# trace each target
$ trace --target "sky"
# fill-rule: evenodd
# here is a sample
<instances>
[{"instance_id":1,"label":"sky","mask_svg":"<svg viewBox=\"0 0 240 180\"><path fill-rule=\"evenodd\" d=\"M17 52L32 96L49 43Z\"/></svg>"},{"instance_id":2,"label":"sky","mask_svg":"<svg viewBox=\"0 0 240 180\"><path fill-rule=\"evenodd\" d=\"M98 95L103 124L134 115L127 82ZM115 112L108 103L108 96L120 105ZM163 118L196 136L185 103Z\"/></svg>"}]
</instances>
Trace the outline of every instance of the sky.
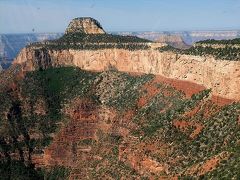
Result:
<instances>
[{"instance_id":1,"label":"sky","mask_svg":"<svg viewBox=\"0 0 240 180\"><path fill-rule=\"evenodd\" d=\"M0 33L29 33L34 32L38 33L49 32L63 32L72 18L79 17L92 17L98 20L102 25L106 31L178 31L201 30L233 30L240 29L240 0L0 0Z\"/></svg>"}]
</instances>

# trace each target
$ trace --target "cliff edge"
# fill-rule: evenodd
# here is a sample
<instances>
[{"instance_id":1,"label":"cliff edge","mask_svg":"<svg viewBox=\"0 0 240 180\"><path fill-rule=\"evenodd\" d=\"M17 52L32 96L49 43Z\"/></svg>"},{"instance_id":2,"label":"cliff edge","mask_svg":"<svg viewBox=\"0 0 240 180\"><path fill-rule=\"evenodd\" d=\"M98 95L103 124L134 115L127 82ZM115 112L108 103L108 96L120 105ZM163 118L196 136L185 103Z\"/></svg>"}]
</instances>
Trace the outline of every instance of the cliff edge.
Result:
<instances>
[{"instance_id":1,"label":"cliff edge","mask_svg":"<svg viewBox=\"0 0 240 180\"><path fill-rule=\"evenodd\" d=\"M207 54L202 53L198 55L188 54L183 54L171 51L162 51L158 48L167 44L162 43L155 43L137 37L106 34L99 23L91 18L76 18L69 25L64 36L58 40L45 42L44 44L33 44L23 49L15 60L13 64L23 64L23 71L30 71L40 69L46 69L49 67L76 66L86 70L95 71L103 71L113 66L120 71L135 73L149 73L162 76L173 80L177 80L195 83L212 90L213 95L229 99L240 101L240 93L238 89L240 82L240 61L223 60ZM188 87L190 92L192 87Z\"/></svg>"},{"instance_id":2,"label":"cliff edge","mask_svg":"<svg viewBox=\"0 0 240 180\"><path fill-rule=\"evenodd\" d=\"M1 176L10 179L137 179L143 177L149 179L192 179L224 177L228 179L238 179L240 165L239 161L240 153L239 149L240 135L240 94L239 90L240 78L240 58L234 53L227 51L219 56L211 49L205 48L199 53L199 49L181 50L171 50L171 46L157 47L163 45L132 36L121 36L106 34L88 34L74 31L65 35L58 40L30 45L23 49L10 68L0 73L0 168ZM230 54L235 57L230 61Z\"/></svg>"}]
</instances>

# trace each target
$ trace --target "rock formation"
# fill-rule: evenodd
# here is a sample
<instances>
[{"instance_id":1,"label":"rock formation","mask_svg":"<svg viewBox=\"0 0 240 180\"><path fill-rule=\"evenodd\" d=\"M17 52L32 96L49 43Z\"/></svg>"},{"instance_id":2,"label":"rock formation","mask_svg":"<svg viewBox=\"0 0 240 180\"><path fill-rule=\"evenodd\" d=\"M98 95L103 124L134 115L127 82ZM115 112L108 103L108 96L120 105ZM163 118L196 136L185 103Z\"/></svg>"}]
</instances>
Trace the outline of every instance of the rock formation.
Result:
<instances>
[{"instance_id":1,"label":"rock formation","mask_svg":"<svg viewBox=\"0 0 240 180\"><path fill-rule=\"evenodd\" d=\"M213 95L220 96L229 99L240 100L240 92L237 90L240 83L239 72L240 74L240 62L238 61L217 60L210 56L206 57L202 56L185 55L181 55L170 52L160 52L157 50L152 49L146 50L138 50L132 51L121 49L86 50L43 50L38 48L30 47L28 48L24 48L14 62L14 64L25 64L25 71L30 71L40 68L38 67L45 68L51 66L68 66L72 65L88 70L99 71L106 70L111 65L120 71L144 73L150 73L178 80L182 80L192 82L212 89Z\"/></svg>"},{"instance_id":2,"label":"rock formation","mask_svg":"<svg viewBox=\"0 0 240 180\"><path fill-rule=\"evenodd\" d=\"M14 58L16 58L16 57L21 50L23 48L30 43L37 42L43 42L41 41L51 40L59 38L64 34L60 33L36 33L32 34L30 33L28 34L0 34L0 63L4 69L8 68L11 64Z\"/></svg>"},{"instance_id":3,"label":"rock formation","mask_svg":"<svg viewBox=\"0 0 240 180\"><path fill-rule=\"evenodd\" d=\"M88 17L83 17L81 18L76 18L71 21L65 32L66 34L71 33L77 33L94 34L105 34L105 32L98 21L92 18Z\"/></svg>"},{"instance_id":4,"label":"rock formation","mask_svg":"<svg viewBox=\"0 0 240 180\"><path fill-rule=\"evenodd\" d=\"M158 38L157 42L161 43L165 43L176 48L183 49L189 48L191 46L189 46L185 43L180 35L164 35L166 34L162 35Z\"/></svg>"},{"instance_id":5,"label":"rock formation","mask_svg":"<svg viewBox=\"0 0 240 180\"><path fill-rule=\"evenodd\" d=\"M156 41L158 40L160 36L170 35L174 35L181 36L186 44L191 45L195 43L196 42L210 39L221 40L227 40L231 39L238 38L240 37L240 31L238 30L233 30L227 31L228 30L224 31L168 31L157 32L155 31L151 32L147 31L143 32L125 32L127 31L121 32L117 32L117 34L122 35L133 35L137 36L141 38L150 39L148 40Z\"/></svg>"},{"instance_id":6,"label":"rock formation","mask_svg":"<svg viewBox=\"0 0 240 180\"><path fill-rule=\"evenodd\" d=\"M201 177L208 179L224 176L228 179L237 179L239 173L240 103L231 101L240 101L240 96L238 88L240 81L239 75L240 61L219 60L211 56L202 56L179 54L175 51L162 51L162 48L169 48L165 44L146 41L135 37L126 37L102 34L83 34L76 31L68 33L58 40L30 45L22 50L10 68L1 73L0 80L0 143L0 168L2 177L9 179L84 179L139 179L143 177L150 179L167 179L190 178L197 179ZM225 99L217 104L213 101L216 96L232 99L228 101Z\"/></svg>"},{"instance_id":7,"label":"rock formation","mask_svg":"<svg viewBox=\"0 0 240 180\"><path fill-rule=\"evenodd\" d=\"M155 47L154 43L144 43L149 45L153 48L138 50L140 49L132 50L111 47L102 49L97 48L97 43L92 43L96 46L94 50L84 49L84 45L82 49L67 49L65 48L61 50L44 48L45 44L38 46L30 46L23 49L15 60L13 64L24 64L24 68L26 71L30 71L41 68L64 66L76 66L86 70L101 71L106 70L109 66L113 66L120 71L139 73L150 73L163 76L167 78L171 78L177 80L182 80L195 83L212 89L213 95L235 100L240 101L240 93L238 89L240 82L239 74L240 72L240 61L217 60L211 56L182 55L172 52L160 52L156 47L159 47L159 45ZM91 33L105 33L100 24L95 20L91 18L77 18L72 21L67 28L66 33L74 32ZM176 42L178 43L183 42L181 38L173 36L167 37L162 37L160 41ZM122 43L119 41L118 45ZM124 44L128 44L125 41ZM102 45L103 43L98 43Z\"/></svg>"}]
</instances>

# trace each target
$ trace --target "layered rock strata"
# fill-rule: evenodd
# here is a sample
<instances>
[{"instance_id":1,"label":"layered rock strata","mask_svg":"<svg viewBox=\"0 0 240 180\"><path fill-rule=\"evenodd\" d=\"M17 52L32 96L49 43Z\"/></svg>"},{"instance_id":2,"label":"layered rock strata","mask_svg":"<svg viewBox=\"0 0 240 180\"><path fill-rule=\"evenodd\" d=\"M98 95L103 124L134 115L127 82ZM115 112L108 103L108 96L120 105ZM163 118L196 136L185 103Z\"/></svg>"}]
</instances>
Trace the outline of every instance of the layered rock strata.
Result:
<instances>
[{"instance_id":1,"label":"layered rock strata","mask_svg":"<svg viewBox=\"0 0 240 180\"><path fill-rule=\"evenodd\" d=\"M108 69L108 67L113 66L119 71L143 73L151 73L156 75L160 75L177 80L189 81L212 89L213 95L220 96L229 99L240 100L240 93L238 88L240 84L240 62L238 61L217 60L212 57L207 57L188 55L181 55L170 52L160 52L157 50L152 49L146 50L138 50L132 51L120 49L85 50L46 50L38 48L28 47L30 48L24 48L14 62L14 64L24 64L24 71L31 71L42 68L65 66L76 66L86 70L101 71Z\"/></svg>"},{"instance_id":2,"label":"layered rock strata","mask_svg":"<svg viewBox=\"0 0 240 180\"><path fill-rule=\"evenodd\" d=\"M227 99L240 100L240 93L239 89L240 81L240 61L217 60L211 56L180 55L173 52L161 52L157 49L165 44L163 43L147 43L140 39L136 42L128 39L129 42L121 42L119 37L115 37L118 44L135 43L138 44L144 43L149 48L145 49L129 49L115 48L115 46L105 46L109 48L96 48L99 46L107 42L91 42L95 48L91 49L71 49L71 46L67 48L54 49L48 48L48 44L42 44L38 46L33 45L23 49L15 60L13 64L23 64L23 71L31 71L39 69L45 69L50 67L69 66L76 66L86 70L99 71L103 71L111 67L115 67L117 70L134 73L150 73L168 78L195 83L207 88L211 88L214 96L219 96ZM66 34L71 33L76 33L72 41L75 41L78 34L85 34L86 38L88 38L93 34L105 34L105 32L98 21L92 18L75 18L70 23L66 30ZM170 40L176 41L176 38L170 38ZM79 43L85 43L85 41L80 41ZM57 44L57 48L62 46ZM178 37L177 42L181 41ZM56 42L47 42L51 44ZM108 36L104 37L109 38Z\"/></svg>"}]
</instances>

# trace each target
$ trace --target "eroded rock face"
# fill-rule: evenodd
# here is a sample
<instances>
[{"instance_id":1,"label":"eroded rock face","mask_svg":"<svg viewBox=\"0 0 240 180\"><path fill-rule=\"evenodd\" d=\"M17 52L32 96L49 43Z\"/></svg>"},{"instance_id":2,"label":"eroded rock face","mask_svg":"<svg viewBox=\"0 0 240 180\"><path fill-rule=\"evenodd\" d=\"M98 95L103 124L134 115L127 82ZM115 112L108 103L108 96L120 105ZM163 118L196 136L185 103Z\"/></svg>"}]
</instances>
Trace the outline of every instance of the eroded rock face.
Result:
<instances>
[{"instance_id":1,"label":"eroded rock face","mask_svg":"<svg viewBox=\"0 0 240 180\"><path fill-rule=\"evenodd\" d=\"M65 113L70 117L70 121L66 126L62 127L60 132L55 136L52 144L47 148L45 150L44 156L40 155L35 155L33 161L38 165L36 166L41 166L42 164L46 165L57 164L62 164L66 166L73 167L77 167L81 163L81 159L82 153L91 151L91 147L78 143L82 140L91 139L96 139L97 124L99 120L97 108L95 104L91 100L87 99L74 99L72 103L65 107Z\"/></svg>"},{"instance_id":2,"label":"eroded rock face","mask_svg":"<svg viewBox=\"0 0 240 180\"><path fill-rule=\"evenodd\" d=\"M71 33L76 33L93 34L105 34L105 32L104 30L98 21L92 18L88 17L84 17L82 18L76 18L71 21L67 28L65 32L66 34Z\"/></svg>"},{"instance_id":3,"label":"eroded rock face","mask_svg":"<svg viewBox=\"0 0 240 180\"><path fill-rule=\"evenodd\" d=\"M177 36L164 36L159 39L160 44L156 43L148 43L151 49L131 50L111 48L103 49L64 49L60 50L48 49L47 46L42 48L31 46L23 49L15 60L13 64L22 64L24 71L31 71L37 69L45 69L49 67L70 66L76 66L86 70L95 71L102 71L106 70L110 67L113 67L120 71L135 73L149 73L162 76L168 78L195 83L207 88L211 88L214 96L219 96L228 99L240 101L240 93L238 89L240 82L240 61L236 61L218 60L211 56L182 55L172 52L161 52L156 48L161 46L166 42L181 46L183 48L184 44L181 37ZM71 21L65 33L71 33L100 34L105 34L105 32L98 21L89 17L85 17L81 18L76 18ZM188 91L192 91L190 87Z\"/></svg>"},{"instance_id":4,"label":"eroded rock face","mask_svg":"<svg viewBox=\"0 0 240 180\"><path fill-rule=\"evenodd\" d=\"M47 51L47 55L43 55L42 52L39 52L40 57L36 57L35 51L39 51L39 49L29 48L24 48L14 62L14 64L24 64L24 71L30 71L44 67L51 66L55 67L64 66L76 66L86 70L95 71L103 71L107 69L111 66L115 67L119 71L139 73L150 73L177 80L186 81L202 85L207 88L211 88L214 96L218 96L239 101L240 99L240 92L237 90L240 83L240 62L238 61L217 60L212 57L204 57L189 55L180 55L170 52L160 52L157 50L140 50L132 51L121 49L84 50L64 50L60 51L56 50L51 50ZM39 62L45 62L43 65L39 66ZM42 60L47 57L46 61Z\"/></svg>"},{"instance_id":5,"label":"eroded rock face","mask_svg":"<svg viewBox=\"0 0 240 180\"><path fill-rule=\"evenodd\" d=\"M179 35L164 35L166 34L162 35L158 38L157 42L164 43L165 43L172 46L177 48L184 49L191 47L189 46L184 42L183 38Z\"/></svg>"},{"instance_id":6,"label":"eroded rock face","mask_svg":"<svg viewBox=\"0 0 240 180\"><path fill-rule=\"evenodd\" d=\"M182 81L149 75L140 78L135 72L131 75L114 71L107 71L100 73L88 72L91 76L76 73L65 73L68 68L48 69L44 72L37 72L38 76L26 76L25 82L39 82L33 83L27 83L19 87L15 84L11 88L17 98L21 100L16 106L13 102L7 109L5 104L0 108L4 110L1 117L8 116L3 120L10 123L15 114L28 120L33 116L36 120L29 132L31 142L42 142L46 134L53 138L50 144L42 146L35 145L33 153L30 148L23 152L31 157L24 156L24 160L33 164L38 168L51 168L57 166L64 166L71 170L69 179L100 179L106 179L106 172L114 172L107 175L114 178L116 174L123 179L137 179L141 176L160 179L173 179L178 176L200 176L219 168L219 164L229 159L229 153L225 151L227 145L231 146L232 138L235 144L238 139L233 138L235 133L226 132L223 136L221 127L228 131L237 132L236 118L239 114L239 108L235 105L226 106L236 110L229 113L228 109L220 113L222 109L213 105L206 96L199 102L192 99L196 104L194 108L186 109L188 102L183 93L164 84L168 81L176 87L180 86L192 91L196 88L196 84L186 84L187 81ZM54 66L63 66L62 58L72 64L75 60L72 51L48 51L48 55L44 55L44 51L38 49L37 53L30 52L25 56L33 59L27 60L38 61L45 57L50 58L49 63L55 63ZM57 123L54 121L43 118L54 107L55 102L60 104L57 108L61 114L61 121L57 121L58 127L54 133L40 133L38 124L50 122ZM51 98L47 99L45 86L53 81L65 83L73 78L77 78L76 83L72 83L64 90L61 85L57 89L62 100L58 102L49 94ZM142 131L143 127L151 127L151 118L155 116L154 122L158 122L160 118L171 112L175 112L180 105L185 111L179 117L175 115L167 119L163 118L163 125L154 131L157 136L148 135L146 131ZM39 92L36 99L32 100L32 93L27 96L26 89L32 84L41 88L36 88ZM196 156L196 147L200 147L199 153L215 151L204 156ZM209 146L200 146L206 139L215 144ZM17 160L22 154L13 152L10 157ZM26 144L23 137L20 133L18 144ZM185 141L189 142L189 146L181 146L179 142ZM86 87L88 92L81 95L75 92L82 92ZM169 59L172 65L164 67L172 68L176 63ZM32 65L32 70L39 67L37 63ZM23 110L18 112L13 111L16 107ZM192 165L193 156L198 160ZM121 103L113 104L121 99L125 100ZM227 139L219 143L217 139ZM73 72L79 68L71 68ZM82 83L78 87L72 85ZM115 68L121 68L116 63ZM141 138L146 134L147 139ZM137 95L137 100L132 96ZM125 64L123 71L127 69ZM44 77L38 74L44 73ZM31 92L37 92L34 88ZM213 149L220 146L223 148ZM182 136L183 140L177 137ZM163 64L159 58L159 63ZM46 68L42 64L41 68ZM140 52L131 52L135 54Z\"/></svg>"}]
</instances>

